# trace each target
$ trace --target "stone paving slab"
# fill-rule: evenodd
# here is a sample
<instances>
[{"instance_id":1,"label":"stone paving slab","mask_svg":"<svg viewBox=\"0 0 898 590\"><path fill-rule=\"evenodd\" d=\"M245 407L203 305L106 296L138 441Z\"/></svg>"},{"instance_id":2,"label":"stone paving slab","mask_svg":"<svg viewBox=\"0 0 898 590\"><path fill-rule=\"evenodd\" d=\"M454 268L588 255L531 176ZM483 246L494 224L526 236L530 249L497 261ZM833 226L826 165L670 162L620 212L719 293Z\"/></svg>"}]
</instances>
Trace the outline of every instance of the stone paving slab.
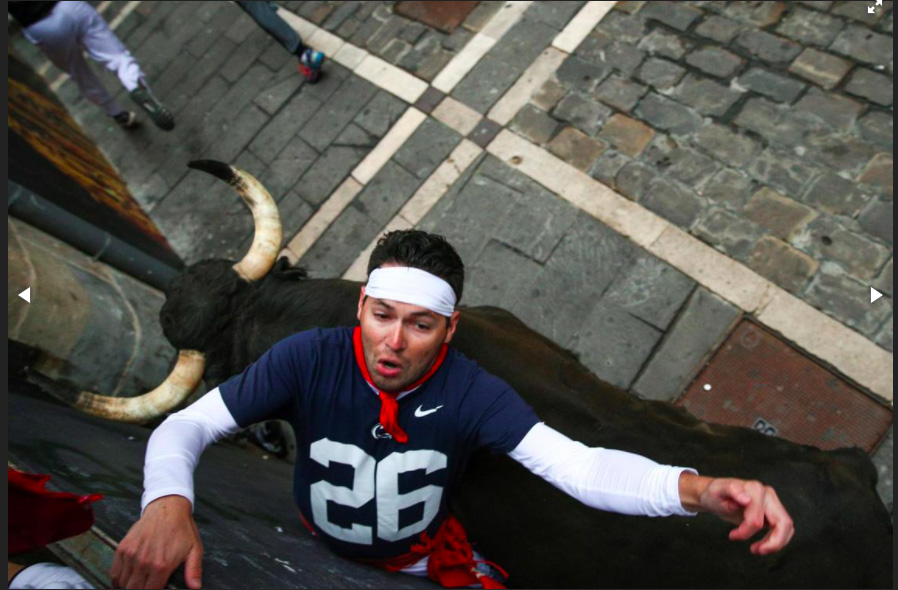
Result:
<instances>
[{"instance_id":1,"label":"stone paving slab","mask_svg":"<svg viewBox=\"0 0 898 590\"><path fill-rule=\"evenodd\" d=\"M626 389L632 384L696 283L586 214L578 211L543 187L489 155L465 178L459 180L453 193L444 197L418 226L424 230L441 232L458 248L468 268L468 286L464 299L467 304L502 304L540 332L578 353L583 361L601 377ZM533 236L535 229L543 233Z\"/></svg>"},{"instance_id":2,"label":"stone paving slab","mask_svg":"<svg viewBox=\"0 0 898 590\"><path fill-rule=\"evenodd\" d=\"M680 227L874 340L887 324L886 304L871 312L864 297L852 304L822 286L838 284L858 293L873 281L891 257L892 85L891 6L876 7L881 16L868 20L863 4L714 2L676 2L619 3L564 62L542 92L554 98L535 95L510 128ZM597 139L598 145L571 133L570 128ZM630 145L642 132L650 143ZM624 115L629 125L616 131Z\"/></svg>"},{"instance_id":3,"label":"stone paving slab","mask_svg":"<svg viewBox=\"0 0 898 590\"><path fill-rule=\"evenodd\" d=\"M680 395L685 385L701 366L703 362L728 333L730 329L741 316L738 309L712 294L702 287L695 289L672 329L665 337L658 350L644 369L633 388L639 395L649 399L672 401Z\"/></svg>"}]
</instances>

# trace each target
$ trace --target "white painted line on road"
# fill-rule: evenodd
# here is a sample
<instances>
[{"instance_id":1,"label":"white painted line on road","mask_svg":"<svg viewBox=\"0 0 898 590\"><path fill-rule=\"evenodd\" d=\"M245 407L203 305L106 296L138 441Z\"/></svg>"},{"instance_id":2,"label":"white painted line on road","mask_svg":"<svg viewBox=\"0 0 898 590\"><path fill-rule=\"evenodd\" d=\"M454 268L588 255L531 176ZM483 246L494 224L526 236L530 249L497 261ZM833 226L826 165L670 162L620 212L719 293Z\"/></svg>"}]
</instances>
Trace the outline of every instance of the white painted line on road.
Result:
<instances>
[{"instance_id":1,"label":"white painted line on road","mask_svg":"<svg viewBox=\"0 0 898 590\"><path fill-rule=\"evenodd\" d=\"M765 298L770 282L743 265L673 225L669 225L653 244L648 248L651 253L672 265L744 311L752 313L758 310Z\"/></svg>"},{"instance_id":2,"label":"white painted line on road","mask_svg":"<svg viewBox=\"0 0 898 590\"><path fill-rule=\"evenodd\" d=\"M463 139L450 155L431 175L402 208L397 214L413 226L417 225L432 208L448 191L457 180L471 165L484 150L469 140Z\"/></svg>"},{"instance_id":3,"label":"white painted line on road","mask_svg":"<svg viewBox=\"0 0 898 590\"><path fill-rule=\"evenodd\" d=\"M375 147L350 174L362 185L367 184L423 122L427 117L424 113L413 107L409 107L400 118Z\"/></svg>"},{"instance_id":4,"label":"white painted line on road","mask_svg":"<svg viewBox=\"0 0 898 590\"><path fill-rule=\"evenodd\" d=\"M49 86L50 90L54 93L57 93L61 87L69 78L68 74L64 73L60 73L57 77Z\"/></svg>"},{"instance_id":5,"label":"white painted line on road","mask_svg":"<svg viewBox=\"0 0 898 590\"><path fill-rule=\"evenodd\" d=\"M318 28L305 42L311 47L333 58L346 43L343 39L331 33L324 29Z\"/></svg>"},{"instance_id":6,"label":"white painted line on road","mask_svg":"<svg viewBox=\"0 0 898 590\"><path fill-rule=\"evenodd\" d=\"M505 33L521 19L525 11L533 3L529 1L521 2L509 1L490 20L440 72L433 80L432 86L445 93L450 93L459 82L468 74Z\"/></svg>"},{"instance_id":7,"label":"white painted line on road","mask_svg":"<svg viewBox=\"0 0 898 590\"><path fill-rule=\"evenodd\" d=\"M357 75L369 81L378 87L391 93L412 105L427 90L427 83L402 69L352 44L279 6L278 12L300 35L310 46L324 53L330 58L350 69Z\"/></svg>"},{"instance_id":8,"label":"white painted line on road","mask_svg":"<svg viewBox=\"0 0 898 590\"><path fill-rule=\"evenodd\" d=\"M345 181L283 251L293 262L302 257L355 196L376 174L428 117L416 108L410 107L351 174L356 190L350 192ZM360 48L339 39L304 19L281 8L279 13L314 47L366 80L410 103L414 103L428 88L427 83ZM483 57L520 19L533 1L512 1L506 3L445 67L433 80L432 86L448 94L476 65ZM439 200L483 150L464 138L459 146L435 171L384 229L414 227ZM497 118L510 120L560 64L565 55L550 47L522 75L519 80L492 111ZM430 114L463 136L469 134L483 118L481 114L450 97L446 97ZM349 268L344 276L363 279L368 257L376 242L376 237Z\"/></svg>"},{"instance_id":9,"label":"white painted line on road","mask_svg":"<svg viewBox=\"0 0 898 590\"><path fill-rule=\"evenodd\" d=\"M367 55L365 51L350 43L344 43L344 45L337 51L332 59L351 70L353 70L364 60Z\"/></svg>"},{"instance_id":10,"label":"white painted line on road","mask_svg":"<svg viewBox=\"0 0 898 590\"><path fill-rule=\"evenodd\" d=\"M647 247L656 240L669 225L667 221L617 193L550 153L506 129L500 132L487 147L487 151L541 184L576 207L588 213L641 246Z\"/></svg>"},{"instance_id":11,"label":"white painted line on road","mask_svg":"<svg viewBox=\"0 0 898 590\"><path fill-rule=\"evenodd\" d=\"M291 263L295 263L308 251L331 224L362 189L362 185L352 177L348 177L326 201L288 244L281 254L287 256Z\"/></svg>"},{"instance_id":12,"label":"white painted line on road","mask_svg":"<svg viewBox=\"0 0 898 590\"><path fill-rule=\"evenodd\" d=\"M528 102L535 92L540 89L543 85L562 64L567 55L555 48L549 47L524 71L519 79L491 109L487 114L488 118L503 126L507 125Z\"/></svg>"},{"instance_id":13,"label":"white painted line on road","mask_svg":"<svg viewBox=\"0 0 898 590\"><path fill-rule=\"evenodd\" d=\"M487 147L488 152L649 251L654 255L675 267L709 290L721 296L817 358L891 403L893 399L892 355L855 331L788 293L742 264L726 256L641 206L633 202L543 149L504 129Z\"/></svg>"},{"instance_id":14,"label":"white painted line on road","mask_svg":"<svg viewBox=\"0 0 898 590\"><path fill-rule=\"evenodd\" d=\"M308 40L320 29L312 23L287 10L281 6L278 6L277 14L286 21L293 29L297 31L302 39Z\"/></svg>"},{"instance_id":15,"label":"white painted line on road","mask_svg":"<svg viewBox=\"0 0 898 590\"><path fill-rule=\"evenodd\" d=\"M109 27L113 30L117 29L121 24L141 3L141 1L132 1L127 3L123 8L109 24Z\"/></svg>"},{"instance_id":16,"label":"white painted line on road","mask_svg":"<svg viewBox=\"0 0 898 590\"><path fill-rule=\"evenodd\" d=\"M386 225L360 254L343 276L343 279L363 281L367 275L367 263L377 241L384 233L400 229L413 229L458 179L470 166L483 151L480 147L465 138L450 155L428 178L402 208L396 216Z\"/></svg>"},{"instance_id":17,"label":"white painted line on road","mask_svg":"<svg viewBox=\"0 0 898 590\"><path fill-rule=\"evenodd\" d=\"M534 2L532 1L509 1L499 10L481 30L480 33L498 41L521 19L524 13Z\"/></svg>"},{"instance_id":18,"label":"white painted line on road","mask_svg":"<svg viewBox=\"0 0 898 590\"><path fill-rule=\"evenodd\" d=\"M766 326L780 333L789 340L818 358L829 363L850 378L893 403L893 354L881 348L866 338L800 300L779 287L772 285L769 300L758 313L758 319Z\"/></svg>"},{"instance_id":19,"label":"white painted line on road","mask_svg":"<svg viewBox=\"0 0 898 590\"><path fill-rule=\"evenodd\" d=\"M352 72L381 88L395 95L410 104L416 102L429 86L426 82L376 56L369 54L359 63Z\"/></svg>"},{"instance_id":20,"label":"white painted line on road","mask_svg":"<svg viewBox=\"0 0 898 590\"><path fill-rule=\"evenodd\" d=\"M587 3L552 42L552 46L569 54L573 53L577 47L589 34L594 28L614 6L617 2L611 1L592 1Z\"/></svg>"},{"instance_id":21,"label":"white painted line on road","mask_svg":"<svg viewBox=\"0 0 898 590\"><path fill-rule=\"evenodd\" d=\"M477 33L441 71L432 81L432 86L447 94L458 84L496 43L495 39L482 33Z\"/></svg>"},{"instance_id":22,"label":"white painted line on road","mask_svg":"<svg viewBox=\"0 0 898 590\"><path fill-rule=\"evenodd\" d=\"M464 137L468 135L477 125L482 119L482 115L473 109L449 96L446 96L435 109L431 112L431 116L454 130Z\"/></svg>"}]
</instances>

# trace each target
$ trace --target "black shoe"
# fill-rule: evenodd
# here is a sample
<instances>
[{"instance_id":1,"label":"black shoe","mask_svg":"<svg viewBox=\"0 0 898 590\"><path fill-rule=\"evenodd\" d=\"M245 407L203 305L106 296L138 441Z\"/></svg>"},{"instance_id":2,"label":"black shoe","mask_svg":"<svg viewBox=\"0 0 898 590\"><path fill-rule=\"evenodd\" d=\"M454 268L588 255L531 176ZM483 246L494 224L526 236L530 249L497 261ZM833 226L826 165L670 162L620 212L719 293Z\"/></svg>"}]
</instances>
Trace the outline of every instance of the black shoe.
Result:
<instances>
[{"instance_id":1,"label":"black shoe","mask_svg":"<svg viewBox=\"0 0 898 590\"><path fill-rule=\"evenodd\" d=\"M153 95L147 88L139 87L130 92L131 99L146 112L157 127L166 131L171 131L174 127L174 119L172 113L157 99Z\"/></svg>"},{"instance_id":2,"label":"black shoe","mask_svg":"<svg viewBox=\"0 0 898 590\"><path fill-rule=\"evenodd\" d=\"M131 111L122 111L112 117L118 125L126 129L133 129L139 126L135 113Z\"/></svg>"}]
</instances>

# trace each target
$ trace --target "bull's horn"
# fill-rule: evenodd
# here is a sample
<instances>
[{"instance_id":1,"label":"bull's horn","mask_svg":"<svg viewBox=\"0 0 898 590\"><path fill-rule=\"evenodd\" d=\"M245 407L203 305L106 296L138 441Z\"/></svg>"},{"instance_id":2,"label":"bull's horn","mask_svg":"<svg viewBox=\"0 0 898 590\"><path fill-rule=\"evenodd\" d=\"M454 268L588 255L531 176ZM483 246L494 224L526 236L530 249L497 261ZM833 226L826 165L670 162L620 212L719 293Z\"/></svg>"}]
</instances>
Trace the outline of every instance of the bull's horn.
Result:
<instances>
[{"instance_id":1,"label":"bull's horn","mask_svg":"<svg viewBox=\"0 0 898 590\"><path fill-rule=\"evenodd\" d=\"M239 276L249 281L260 279L265 276L275 263L282 244L282 230L276 202L258 180L245 171L218 161L208 160L198 160L189 162L188 167L207 172L231 184L253 213L255 229L254 238L249 251L242 260L233 266Z\"/></svg>"},{"instance_id":2,"label":"bull's horn","mask_svg":"<svg viewBox=\"0 0 898 590\"><path fill-rule=\"evenodd\" d=\"M136 397L124 398L105 396L83 391L75 398L74 405L83 411L97 416L117 421L141 423L154 419L177 406L185 400L201 381L205 365L204 356L201 352L190 350L179 351L178 360L175 367L163 383L150 392Z\"/></svg>"}]
</instances>

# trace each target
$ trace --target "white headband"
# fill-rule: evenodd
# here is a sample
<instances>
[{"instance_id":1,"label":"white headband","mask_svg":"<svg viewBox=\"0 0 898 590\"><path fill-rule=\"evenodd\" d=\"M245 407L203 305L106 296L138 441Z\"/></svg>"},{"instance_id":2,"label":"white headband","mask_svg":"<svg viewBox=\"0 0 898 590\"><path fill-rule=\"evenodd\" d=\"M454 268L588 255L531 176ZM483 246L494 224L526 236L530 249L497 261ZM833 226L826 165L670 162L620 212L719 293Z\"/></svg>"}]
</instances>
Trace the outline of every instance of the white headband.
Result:
<instances>
[{"instance_id":1,"label":"white headband","mask_svg":"<svg viewBox=\"0 0 898 590\"><path fill-rule=\"evenodd\" d=\"M370 273L364 294L373 298L390 300L422 306L440 315L451 317L457 300L452 287L444 280L421 269L408 267L389 267L376 269Z\"/></svg>"}]
</instances>

